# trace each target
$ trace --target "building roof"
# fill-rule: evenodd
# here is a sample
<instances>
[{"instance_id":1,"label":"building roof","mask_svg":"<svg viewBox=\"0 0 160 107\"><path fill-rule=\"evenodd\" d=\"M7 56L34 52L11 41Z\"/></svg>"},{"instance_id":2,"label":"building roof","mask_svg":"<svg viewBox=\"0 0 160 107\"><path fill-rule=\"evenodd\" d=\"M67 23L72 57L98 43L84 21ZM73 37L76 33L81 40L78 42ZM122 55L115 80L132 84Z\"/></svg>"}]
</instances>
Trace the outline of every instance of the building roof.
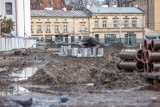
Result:
<instances>
[{"instance_id":1,"label":"building roof","mask_svg":"<svg viewBox=\"0 0 160 107\"><path fill-rule=\"evenodd\" d=\"M134 7L92 7L88 9L93 13L101 13L99 14L104 13L113 14L117 13L121 14L119 13L126 14L143 14L144 12Z\"/></svg>"},{"instance_id":2,"label":"building roof","mask_svg":"<svg viewBox=\"0 0 160 107\"><path fill-rule=\"evenodd\" d=\"M31 16L34 17L89 17L89 15L86 15L88 14L83 11L71 11L57 10L31 10Z\"/></svg>"}]
</instances>

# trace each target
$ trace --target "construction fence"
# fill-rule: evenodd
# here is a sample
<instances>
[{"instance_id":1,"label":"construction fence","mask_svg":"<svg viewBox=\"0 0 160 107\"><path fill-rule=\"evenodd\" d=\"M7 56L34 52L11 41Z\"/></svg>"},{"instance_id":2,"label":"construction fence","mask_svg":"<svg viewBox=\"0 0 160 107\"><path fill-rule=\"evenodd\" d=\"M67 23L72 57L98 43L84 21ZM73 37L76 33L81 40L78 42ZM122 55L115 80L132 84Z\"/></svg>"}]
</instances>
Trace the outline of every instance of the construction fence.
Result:
<instances>
[{"instance_id":1,"label":"construction fence","mask_svg":"<svg viewBox=\"0 0 160 107\"><path fill-rule=\"evenodd\" d=\"M134 46L141 44L143 44L144 39L134 38L95 38L95 40L96 40L103 44L104 43L114 43L121 44L125 45ZM77 43L82 40L86 38L80 39L73 38L70 40L67 38L63 38L65 39L58 39L54 41L54 43L59 44L73 44Z\"/></svg>"},{"instance_id":2,"label":"construction fence","mask_svg":"<svg viewBox=\"0 0 160 107\"><path fill-rule=\"evenodd\" d=\"M26 48L30 48L34 46L35 44L36 46L36 40L34 40L23 38L0 38L0 51L6 51L14 49Z\"/></svg>"}]
</instances>

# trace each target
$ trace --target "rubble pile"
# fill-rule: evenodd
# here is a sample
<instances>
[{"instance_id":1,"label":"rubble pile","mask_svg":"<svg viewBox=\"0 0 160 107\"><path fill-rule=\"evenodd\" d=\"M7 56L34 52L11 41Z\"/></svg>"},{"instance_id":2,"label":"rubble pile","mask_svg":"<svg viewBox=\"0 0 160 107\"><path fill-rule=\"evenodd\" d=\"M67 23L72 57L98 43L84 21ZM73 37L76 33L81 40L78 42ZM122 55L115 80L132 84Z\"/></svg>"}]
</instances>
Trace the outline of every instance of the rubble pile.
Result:
<instances>
[{"instance_id":1,"label":"rubble pile","mask_svg":"<svg viewBox=\"0 0 160 107\"><path fill-rule=\"evenodd\" d=\"M109 60L108 56L106 56L102 58L85 58L79 59L81 58L64 57L62 57L66 59L56 62L49 62L45 67L45 68L38 70L36 74L35 74L26 81L27 82L31 82L32 84L45 85L47 84L54 85L60 84L58 85L67 84L83 84L90 83L99 84L103 84L103 86L109 86L112 88L124 88L138 86L143 84L143 79L139 79L141 78L139 73L133 73L119 72L119 71L116 67L117 56L115 55L113 56L109 56L112 58L110 59Z\"/></svg>"}]
</instances>

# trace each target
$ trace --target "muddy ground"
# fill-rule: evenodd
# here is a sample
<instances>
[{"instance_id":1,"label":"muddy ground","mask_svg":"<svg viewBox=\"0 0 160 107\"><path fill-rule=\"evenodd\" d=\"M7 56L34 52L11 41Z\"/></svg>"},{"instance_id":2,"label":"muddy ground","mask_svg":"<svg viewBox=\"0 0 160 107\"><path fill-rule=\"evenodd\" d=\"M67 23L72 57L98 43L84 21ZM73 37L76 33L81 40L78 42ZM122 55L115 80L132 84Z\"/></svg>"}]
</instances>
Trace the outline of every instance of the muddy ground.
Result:
<instances>
[{"instance_id":1,"label":"muddy ground","mask_svg":"<svg viewBox=\"0 0 160 107\"><path fill-rule=\"evenodd\" d=\"M148 84L144 78L142 78L143 72L139 72L135 71L133 72L119 71L116 66L116 65L119 60L117 53L124 47L115 45L105 48L105 52L104 57L88 58L77 58L61 56L54 54L60 50L56 47L48 48L41 47L31 50L31 55L4 56L0 56L0 88L1 92L0 103L0 107L24 107L18 102L28 101L28 99L32 98L32 102L31 107L59 107L63 106L72 107L135 107L155 107L160 107L160 101L159 86L155 88L151 86L151 90L147 89ZM21 72L25 68L29 68L37 67L36 72L31 75L25 79L21 80L16 76L10 75L12 74ZM68 100L65 102L62 101L63 98ZM158 91L153 90L157 89Z\"/></svg>"}]
</instances>

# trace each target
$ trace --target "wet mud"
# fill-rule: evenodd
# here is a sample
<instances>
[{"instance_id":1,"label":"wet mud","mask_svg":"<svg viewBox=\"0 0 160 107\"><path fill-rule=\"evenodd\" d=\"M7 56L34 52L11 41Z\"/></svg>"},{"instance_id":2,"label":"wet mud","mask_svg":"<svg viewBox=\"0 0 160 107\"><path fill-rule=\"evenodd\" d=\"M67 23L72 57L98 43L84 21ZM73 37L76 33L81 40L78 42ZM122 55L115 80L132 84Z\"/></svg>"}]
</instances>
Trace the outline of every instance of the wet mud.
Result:
<instances>
[{"instance_id":1,"label":"wet mud","mask_svg":"<svg viewBox=\"0 0 160 107\"><path fill-rule=\"evenodd\" d=\"M105 49L104 57L98 58L81 58L65 57L61 57L53 53L57 52L58 49L48 49L44 48L40 50L32 50L31 55L27 56L0 56L0 107L26 107L22 104L30 104L29 107L63 107L61 106L70 107L159 107L160 103L160 97L159 88L154 87L149 85L142 76L144 73L135 71L133 72L119 71L116 66L119 59L117 55L121 48L117 46L113 46Z\"/></svg>"}]
</instances>

